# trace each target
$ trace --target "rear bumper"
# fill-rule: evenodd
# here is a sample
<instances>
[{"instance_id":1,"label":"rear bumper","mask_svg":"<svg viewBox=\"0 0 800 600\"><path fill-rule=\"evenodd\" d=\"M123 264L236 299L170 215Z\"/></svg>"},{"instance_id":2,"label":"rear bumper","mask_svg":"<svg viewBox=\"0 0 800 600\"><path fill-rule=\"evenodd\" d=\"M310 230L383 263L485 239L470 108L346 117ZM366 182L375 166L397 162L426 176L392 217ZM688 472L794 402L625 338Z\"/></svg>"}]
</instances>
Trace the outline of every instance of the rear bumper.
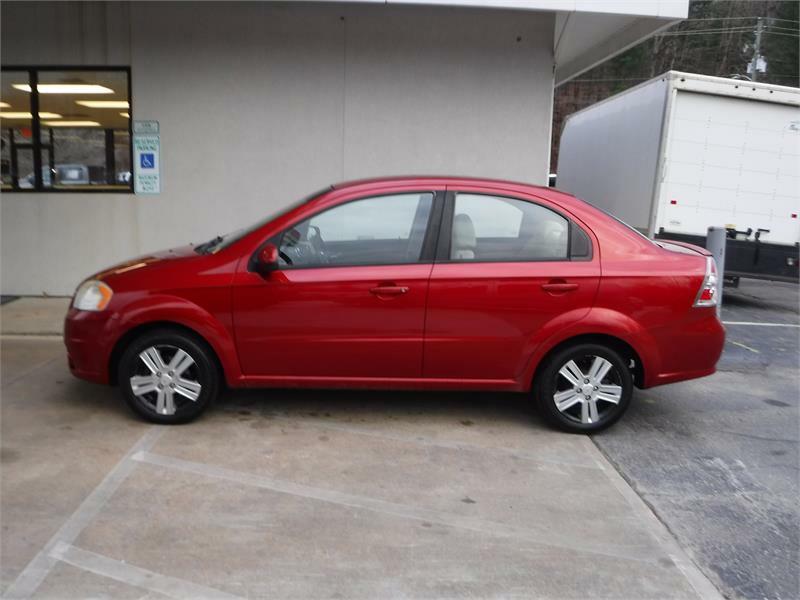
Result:
<instances>
[{"instance_id":1,"label":"rear bumper","mask_svg":"<svg viewBox=\"0 0 800 600\"><path fill-rule=\"evenodd\" d=\"M84 380L105 384L109 383L109 376L108 369L111 340L109 333L109 324L113 317L105 312L94 312L80 311L70 308L64 321L64 341L66 346L68 365L73 375Z\"/></svg>"},{"instance_id":2,"label":"rear bumper","mask_svg":"<svg viewBox=\"0 0 800 600\"><path fill-rule=\"evenodd\" d=\"M725 330L713 307L694 309L698 311L697 316L681 326L667 328L653 333L659 344L661 358L659 367L654 373L646 374L645 388L708 376L716 372L716 366L721 356L725 341Z\"/></svg>"}]
</instances>

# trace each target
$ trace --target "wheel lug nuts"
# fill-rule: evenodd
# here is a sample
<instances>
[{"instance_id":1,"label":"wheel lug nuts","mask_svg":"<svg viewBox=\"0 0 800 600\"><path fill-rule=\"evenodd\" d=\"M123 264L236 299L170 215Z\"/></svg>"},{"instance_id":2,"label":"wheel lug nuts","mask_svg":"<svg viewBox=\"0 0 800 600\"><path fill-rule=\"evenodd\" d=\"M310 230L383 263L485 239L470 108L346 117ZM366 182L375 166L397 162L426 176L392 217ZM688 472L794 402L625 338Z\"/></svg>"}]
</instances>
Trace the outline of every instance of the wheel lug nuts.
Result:
<instances>
[{"instance_id":1,"label":"wheel lug nuts","mask_svg":"<svg viewBox=\"0 0 800 600\"><path fill-rule=\"evenodd\" d=\"M171 371L167 374L171 377L172 377L174 373L175 372Z\"/></svg>"},{"instance_id":2,"label":"wheel lug nuts","mask_svg":"<svg viewBox=\"0 0 800 600\"><path fill-rule=\"evenodd\" d=\"M175 388L175 384L173 383L171 383L170 385L171 386L169 387L174 389Z\"/></svg>"},{"instance_id":3,"label":"wheel lug nuts","mask_svg":"<svg viewBox=\"0 0 800 600\"><path fill-rule=\"evenodd\" d=\"M591 396L589 395L587 395L585 396L586 400L590 400L591 398Z\"/></svg>"},{"instance_id":4,"label":"wheel lug nuts","mask_svg":"<svg viewBox=\"0 0 800 600\"><path fill-rule=\"evenodd\" d=\"M598 386L594 386L594 390L598 390L599 389Z\"/></svg>"},{"instance_id":5,"label":"wheel lug nuts","mask_svg":"<svg viewBox=\"0 0 800 600\"><path fill-rule=\"evenodd\" d=\"M163 385L159 384L158 384L157 388L159 389L163 389Z\"/></svg>"},{"instance_id":6,"label":"wheel lug nuts","mask_svg":"<svg viewBox=\"0 0 800 600\"><path fill-rule=\"evenodd\" d=\"M161 377L162 373L161 372L157 372L156 375L157 377Z\"/></svg>"},{"instance_id":7,"label":"wheel lug nuts","mask_svg":"<svg viewBox=\"0 0 800 600\"><path fill-rule=\"evenodd\" d=\"M589 383L589 379L585 379L584 382L585 383Z\"/></svg>"}]
</instances>

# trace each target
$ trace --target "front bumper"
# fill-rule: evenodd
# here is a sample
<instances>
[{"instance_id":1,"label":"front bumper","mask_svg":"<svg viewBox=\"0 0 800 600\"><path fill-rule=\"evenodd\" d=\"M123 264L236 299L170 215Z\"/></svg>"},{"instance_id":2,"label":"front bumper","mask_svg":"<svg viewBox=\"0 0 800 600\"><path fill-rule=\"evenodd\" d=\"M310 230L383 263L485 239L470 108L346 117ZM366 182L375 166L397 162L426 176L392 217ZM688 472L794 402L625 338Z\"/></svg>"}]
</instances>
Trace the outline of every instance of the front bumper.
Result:
<instances>
[{"instance_id":1,"label":"front bumper","mask_svg":"<svg viewBox=\"0 0 800 600\"><path fill-rule=\"evenodd\" d=\"M110 324L113 320L113 315L104 311L100 312L80 311L70 307L64 322L64 341L66 346L68 363L70 370L74 376L93 382L106 384L110 382L109 371L109 362L112 345L112 337L110 333Z\"/></svg>"}]
</instances>

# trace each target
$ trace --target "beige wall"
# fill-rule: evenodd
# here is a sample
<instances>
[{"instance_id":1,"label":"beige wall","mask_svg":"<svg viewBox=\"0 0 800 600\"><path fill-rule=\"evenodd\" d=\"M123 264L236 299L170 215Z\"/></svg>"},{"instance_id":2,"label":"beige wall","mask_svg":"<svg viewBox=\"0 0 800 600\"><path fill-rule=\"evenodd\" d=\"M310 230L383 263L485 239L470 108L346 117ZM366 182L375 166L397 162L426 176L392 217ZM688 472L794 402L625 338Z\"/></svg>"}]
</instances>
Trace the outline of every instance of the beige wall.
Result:
<instances>
[{"instance_id":1,"label":"beige wall","mask_svg":"<svg viewBox=\"0 0 800 600\"><path fill-rule=\"evenodd\" d=\"M362 177L392 174L455 174L499 177L542 183L546 178L553 84L553 14L403 6L176 3L3 3L2 10L2 64L37 65L131 65L134 118L159 120L161 127L162 194L155 196L108 194L3 194L0 200L2 226L0 283L4 294L70 294L81 279L104 266L134 255L210 237L244 225L328 183Z\"/></svg>"}]
</instances>

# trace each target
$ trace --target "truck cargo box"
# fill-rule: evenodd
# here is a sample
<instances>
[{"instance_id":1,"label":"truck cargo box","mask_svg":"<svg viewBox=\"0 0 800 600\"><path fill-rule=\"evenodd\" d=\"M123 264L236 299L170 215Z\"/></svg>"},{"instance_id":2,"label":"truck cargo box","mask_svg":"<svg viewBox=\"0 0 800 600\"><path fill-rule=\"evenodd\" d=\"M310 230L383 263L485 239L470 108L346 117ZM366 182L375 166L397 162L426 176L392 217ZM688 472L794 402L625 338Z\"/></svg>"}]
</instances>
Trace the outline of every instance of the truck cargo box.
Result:
<instances>
[{"instance_id":1,"label":"truck cargo box","mask_svg":"<svg viewBox=\"0 0 800 600\"><path fill-rule=\"evenodd\" d=\"M729 233L726 274L733 277L744 276L797 281L800 225L800 89L745 81L675 72L670 72L598 103L568 117L561 136L556 186L600 207L652 237L686 241L703 245L708 226L726 227Z\"/></svg>"}]
</instances>

